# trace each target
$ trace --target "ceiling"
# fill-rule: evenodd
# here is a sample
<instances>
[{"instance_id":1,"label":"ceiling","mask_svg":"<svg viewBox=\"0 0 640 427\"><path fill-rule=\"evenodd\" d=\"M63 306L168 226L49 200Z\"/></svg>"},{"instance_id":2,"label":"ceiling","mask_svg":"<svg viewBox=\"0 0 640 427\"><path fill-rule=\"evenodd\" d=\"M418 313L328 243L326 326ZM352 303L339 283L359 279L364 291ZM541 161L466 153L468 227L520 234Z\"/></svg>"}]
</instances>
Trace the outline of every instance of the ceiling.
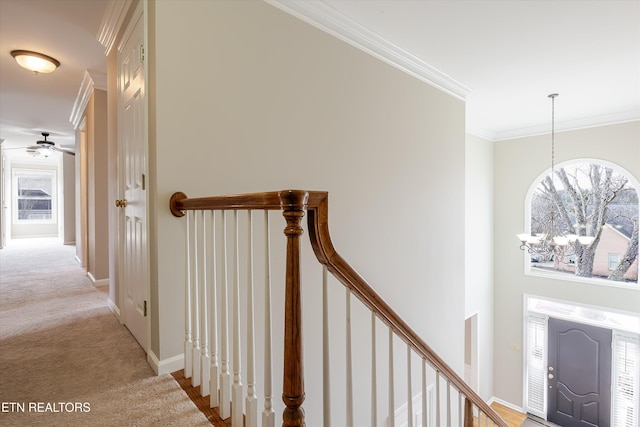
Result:
<instances>
[{"instance_id":1,"label":"ceiling","mask_svg":"<svg viewBox=\"0 0 640 427\"><path fill-rule=\"evenodd\" d=\"M398 51L417 58L466 90L467 132L493 140L549 132L551 106L547 95L556 92L560 94L556 101L556 121L558 130L640 119L640 0L492 0L326 0L300 3L313 4L331 13L347 31L358 31L384 39ZM74 145L74 131L69 119L86 69L106 72L105 50L95 38L110 0L0 0L0 139L4 139L3 148L32 145L43 131L50 131L52 140L62 145ZM61 62L60 68L50 75L36 75L20 68L8 53L15 49L34 50L54 57ZM287 0L275 0L270 3L287 3Z\"/></svg>"},{"instance_id":2,"label":"ceiling","mask_svg":"<svg viewBox=\"0 0 640 427\"><path fill-rule=\"evenodd\" d=\"M109 0L0 0L0 138L5 140L2 144L2 148L23 147L35 144L36 140L42 139L41 132L48 131L51 135L49 139L63 146L73 146L75 142L75 132L69 119L86 70L106 71L106 61L105 50L96 37ZM62 64L51 74L36 74L20 68L10 54L15 49L32 50L54 57Z\"/></svg>"}]
</instances>

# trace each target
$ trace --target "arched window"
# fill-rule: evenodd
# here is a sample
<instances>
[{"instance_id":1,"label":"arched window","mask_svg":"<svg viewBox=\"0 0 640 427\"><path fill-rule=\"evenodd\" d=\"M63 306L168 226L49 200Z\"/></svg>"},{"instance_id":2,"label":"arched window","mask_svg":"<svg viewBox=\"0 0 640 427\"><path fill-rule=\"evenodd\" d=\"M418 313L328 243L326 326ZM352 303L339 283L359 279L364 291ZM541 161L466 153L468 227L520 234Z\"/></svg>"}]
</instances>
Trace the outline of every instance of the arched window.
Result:
<instances>
[{"instance_id":1,"label":"arched window","mask_svg":"<svg viewBox=\"0 0 640 427\"><path fill-rule=\"evenodd\" d=\"M638 288L638 237L639 217L638 180L619 166L606 161L591 159L580 159L556 165L553 181L550 176L551 170L547 170L533 182L527 195L525 213L526 229L533 235L545 232L551 217L555 222L556 229L570 237L569 250L563 255L554 254L551 258L538 256L535 252L526 252L525 270L526 274L552 277L558 279L601 283L609 285Z\"/></svg>"}]
</instances>

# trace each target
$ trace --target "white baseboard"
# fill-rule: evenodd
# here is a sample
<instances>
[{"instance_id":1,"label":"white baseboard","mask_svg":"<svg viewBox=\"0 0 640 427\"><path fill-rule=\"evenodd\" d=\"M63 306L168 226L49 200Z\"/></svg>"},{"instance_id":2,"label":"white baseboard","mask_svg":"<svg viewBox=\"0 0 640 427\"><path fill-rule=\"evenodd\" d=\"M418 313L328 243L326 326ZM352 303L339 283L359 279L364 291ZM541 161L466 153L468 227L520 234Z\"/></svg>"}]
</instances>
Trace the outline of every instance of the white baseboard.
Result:
<instances>
[{"instance_id":1,"label":"white baseboard","mask_svg":"<svg viewBox=\"0 0 640 427\"><path fill-rule=\"evenodd\" d=\"M522 413L526 413L524 409L524 408L518 406L495 397L492 397L489 401L488 403L490 404L495 402L496 403L500 404L513 410Z\"/></svg>"},{"instance_id":2,"label":"white baseboard","mask_svg":"<svg viewBox=\"0 0 640 427\"><path fill-rule=\"evenodd\" d=\"M87 272L87 276L88 276L92 284L97 287L106 286L110 285L109 284L109 278L103 279L97 279L89 272Z\"/></svg>"},{"instance_id":3,"label":"white baseboard","mask_svg":"<svg viewBox=\"0 0 640 427\"><path fill-rule=\"evenodd\" d=\"M119 307L109 298L107 301L107 305L109 309L116 317L121 324L122 324L122 320L121 320Z\"/></svg>"},{"instance_id":4,"label":"white baseboard","mask_svg":"<svg viewBox=\"0 0 640 427\"><path fill-rule=\"evenodd\" d=\"M179 370L184 368L184 355L180 354L170 358L160 361L152 350L149 350L147 356L147 360L156 374L159 375L168 374Z\"/></svg>"}]
</instances>

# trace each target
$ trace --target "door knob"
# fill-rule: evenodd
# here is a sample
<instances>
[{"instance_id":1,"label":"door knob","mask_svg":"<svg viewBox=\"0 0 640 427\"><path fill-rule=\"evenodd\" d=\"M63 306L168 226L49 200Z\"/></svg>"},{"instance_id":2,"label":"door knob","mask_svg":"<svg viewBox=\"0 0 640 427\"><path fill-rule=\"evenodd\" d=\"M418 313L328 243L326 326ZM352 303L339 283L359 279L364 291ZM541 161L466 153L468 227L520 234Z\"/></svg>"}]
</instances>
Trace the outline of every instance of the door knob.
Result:
<instances>
[{"instance_id":1,"label":"door knob","mask_svg":"<svg viewBox=\"0 0 640 427\"><path fill-rule=\"evenodd\" d=\"M126 199L117 199L115 202L115 206L118 207L126 207L128 203Z\"/></svg>"}]
</instances>

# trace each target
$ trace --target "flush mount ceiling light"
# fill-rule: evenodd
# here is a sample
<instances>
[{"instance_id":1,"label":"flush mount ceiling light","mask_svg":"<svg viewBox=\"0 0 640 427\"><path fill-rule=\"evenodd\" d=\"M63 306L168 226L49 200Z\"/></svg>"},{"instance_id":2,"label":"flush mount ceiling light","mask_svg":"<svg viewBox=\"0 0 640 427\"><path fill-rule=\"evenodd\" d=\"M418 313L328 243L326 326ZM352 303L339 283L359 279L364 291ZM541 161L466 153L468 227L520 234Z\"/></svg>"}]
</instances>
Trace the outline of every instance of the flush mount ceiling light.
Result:
<instances>
[{"instance_id":1,"label":"flush mount ceiling light","mask_svg":"<svg viewBox=\"0 0 640 427\"><path fill-rule=\"evenodd\" d=\"M10 52L20 66L37 74L42 73L50 73L56 70L57 67L60 66L60 62L54 58L40 53L24 50L15 50Z\"/></svg>"}]
</instances>

